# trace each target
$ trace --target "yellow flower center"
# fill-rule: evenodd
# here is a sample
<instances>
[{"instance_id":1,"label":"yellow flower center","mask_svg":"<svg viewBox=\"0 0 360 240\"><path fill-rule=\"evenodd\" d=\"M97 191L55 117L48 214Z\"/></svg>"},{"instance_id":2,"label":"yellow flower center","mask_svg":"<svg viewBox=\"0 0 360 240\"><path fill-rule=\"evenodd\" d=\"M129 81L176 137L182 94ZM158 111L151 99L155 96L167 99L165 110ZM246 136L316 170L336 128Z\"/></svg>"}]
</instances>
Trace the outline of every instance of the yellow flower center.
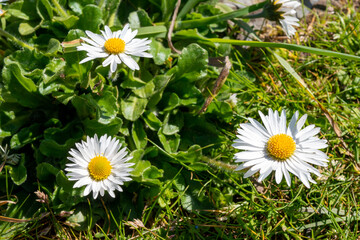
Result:
<instances>
[{"instance_id":1,"label":"yellow flower center","mask_svg":"<svg viewBox=\"0 0 360 240\"><path fill-rule=\"evenodd\" d=\"M93 158L92 158L89 164L88 165L88 169L91 177L96 181L100 181L108 178L108 177L111 173L112 166L111 168L110 161L105 157L101 156L97 156Z\"/></svg>"},{"instance_id":2,"label":"yellow flower center","mask_svg":"<svg viewBox=\"0 0 360 240\"><path fill-rule=\"evenodd\" d=\"M118 38L111 38L107 40L106 41L104 45L106 52L113 54L117 54L122 53L125 51L125 43L122 39Z\"/></svg>"},{"instance_id":3,"label":"yellow flower center","mask_svg":"<svg viewBox=\"0 0 360 240\"><path fill-rule=\"evenodd\" d=\"M296 148L296 144L292 137L288 135L284 134L278 134L273 136L268 140L267 145L267 149L269 154L273 157L278 160L285 160L289 158L294 152Z\"/></svg>"}]
</instances>

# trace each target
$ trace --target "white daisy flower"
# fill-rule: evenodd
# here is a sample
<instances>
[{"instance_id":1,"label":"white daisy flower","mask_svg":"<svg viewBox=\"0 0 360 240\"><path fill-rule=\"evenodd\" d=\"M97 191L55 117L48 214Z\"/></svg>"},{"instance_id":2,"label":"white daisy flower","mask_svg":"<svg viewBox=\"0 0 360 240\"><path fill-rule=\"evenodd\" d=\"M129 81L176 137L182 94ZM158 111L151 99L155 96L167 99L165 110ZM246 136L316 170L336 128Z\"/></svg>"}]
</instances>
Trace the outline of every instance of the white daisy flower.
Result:
<instances>
[{"instance_id":1,"label":"white daisy flower","mask_svg":"<svg viewBox=\"0 0 360 240\"><path fill-rule=\"evenodd\" d=\"M135 38L138 31L137 30L131 31L127 23L123 29L123 30L112 32L108 26L105 26L105 31L101 31L102 35L96 34L90 31L85 31L89 38L81 37L86 43L82 43L81 46L76 47L78 51L87 51L87 57L80 62L80 64L93 60L97 58L106 58L102 64L105 67L110 65L110 70L112 73L116 71L117 65L123 63L128 66L132 70L139 70L139 66L136 62L131 56L136 56L143 57L152 58L152 55L144 51L149 50L151 41L146 38L142 39Z\"/></svg>"},{"instance_id":2,"label":"white daisy flower","mask_svg":"<svg viewBox=\"0 0 360 240\"><path fill-rule=\"evenodd\" d=\"M288 0L275 0L274 3L275 7L277 4L277 11L280 15L278 20L282 26L283 29L286 34L289 38L294 35L295 35L296 31L297 30L293 27L295 26L299 26L299 20L296 16L296 11L295 9L301 5L298 1Z\"/></svg>"},{"instance_id":3,"label":"white daisy flower","mask_svg":"<svg viewBox=\"0 0 360 240\"><path fill-rule=\"evenodd\" d=\"M93 198L96 199L99 193L103 197L106 190L109 193L111 197L115 198L114 190L122 191L120 185L124 185L124 182L133 180L129 176L133 168L129 168L135 164L126 162L133 158L130 156L125 157L128 154L126 148L121 149L121 145L117 139L109 137L106 134L98 140L96 133L93 138L87 137L87 142L76 143L76 149L71 149L68 153L72 156L67 158L73 163L66 164L67 168L65 169L68 173L66 174L71 181L78 181L74 184L74 188L85 186L84 196L88 195L92 190L93 194Z\"/></svg>"},{"instance_id":4,"label":"white daisy flower","mask_svg":"<svg viewBox=\"0 0 360 240\"><path fill-rule=\"evenodd\" d=\"M314 136L320 132L320 128L316 128L315 125L310 125L301 130L306 120L307 115L302 116L298 121L298 111L293 116L287 128L286 124L286 115L283 109L280 117L277 111L268 110L268 117L259 111L264 126L254 119L249 118L250 123L241 124L233 147L244 151L235 154L236 162L243 162L236 170L241 170L246 168L250 168L244 175L245 178L251 176L260 170L260 175L257 181L262 181L274 170L275 174L276 183L279 184L284 176L289 187L291 185L290 172L299 178L306 187L310 188L309 182L316 183L311 177L310 173L321 176L320 172L310 164L321 166L327 166L326 162L328 162L326 154L319 150L327 147L326 141Z\"/></svg>"}]
</instances>

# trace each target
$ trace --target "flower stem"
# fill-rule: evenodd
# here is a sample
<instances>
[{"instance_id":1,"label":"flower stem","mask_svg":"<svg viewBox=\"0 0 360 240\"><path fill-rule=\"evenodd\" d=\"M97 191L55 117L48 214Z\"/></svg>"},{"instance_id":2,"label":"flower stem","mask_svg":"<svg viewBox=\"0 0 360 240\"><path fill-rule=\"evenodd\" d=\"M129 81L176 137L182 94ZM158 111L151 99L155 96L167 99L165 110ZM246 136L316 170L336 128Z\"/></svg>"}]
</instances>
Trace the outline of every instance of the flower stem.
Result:
<instances>
[{"instance_id":1,"label":"flower stem","mask_svg":"<svg viewBox=\"0 0 360 240\"><path fill-rule=\"evenodd\" d=\"M56 8L56 12L63 17L68 17L68 15L64 10L60 4L59 4L57 0L51 0L53 4L54 4Z\"/></svg>"},{"instance_id":2,"label":"flower stem","mask_svg":"<svg viewBox=\"0 0 360 240\"><path fill-rule=\"evenodd\" d=\"M35 48L20 40L15 37L9 33L0 28L0 35L5 37L10 40L11 40L22 47L26 48L30 50L34 50Z\"/></svg>"}]
</instances>

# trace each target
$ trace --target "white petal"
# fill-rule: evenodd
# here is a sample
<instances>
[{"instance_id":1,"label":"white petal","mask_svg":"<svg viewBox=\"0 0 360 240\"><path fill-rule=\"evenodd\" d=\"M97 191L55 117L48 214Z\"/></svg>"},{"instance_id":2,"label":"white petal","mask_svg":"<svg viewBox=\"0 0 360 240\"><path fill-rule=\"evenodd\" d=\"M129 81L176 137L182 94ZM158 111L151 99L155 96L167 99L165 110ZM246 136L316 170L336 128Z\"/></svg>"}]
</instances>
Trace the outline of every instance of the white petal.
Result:
<instances>
[{"instance_id":1,"label":"white petal","mask_svg":"<svg viewBox=\"0 0 360 240\"><path fill-rule=\"evenodd\" d=\"M120 58L124 63L126 65L132 70L139 70L139 67L137 63L129 56L125 54L120 54Z\"/></svg>"},{"instance_id":2,"label":"white petal","mask_svg":"<svg viewBox=\"0 0 360 240\"><path fill-rule=\"evenodd\" d=\"M85 31L86 34L99 45L102 46L104 46L106 40L100 35L93 33L90 31Z\"/></svg>"}]
</instances>

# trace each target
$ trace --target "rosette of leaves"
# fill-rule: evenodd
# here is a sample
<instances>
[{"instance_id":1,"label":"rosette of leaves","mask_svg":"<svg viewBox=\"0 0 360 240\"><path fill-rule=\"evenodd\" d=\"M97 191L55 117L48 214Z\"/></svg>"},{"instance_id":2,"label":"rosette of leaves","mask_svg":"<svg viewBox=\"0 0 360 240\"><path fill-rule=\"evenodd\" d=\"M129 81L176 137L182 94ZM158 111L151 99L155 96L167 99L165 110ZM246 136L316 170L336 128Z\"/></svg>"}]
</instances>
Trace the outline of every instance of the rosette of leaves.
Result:
<instances>
[{"instance_id":1,"label":"rosette of leaves","mask_svg":"<svg viewBox=\"0 0 360 240\"><path fill-rule=\"evenodd\" d=\"M100 65L91 63L79 64L85 53L61 48L61 42L76 43L86 30L98 32L101 25L111 23L116 29L124 22L120 0L101 1L104 5L98 5L96 0L51 1L47 0L31 1L18 0L9 5L4 20L8 32L21 37L26 46L19 48L16 42L9 41L2 63L1 76L0 131L2 143L8 143L12 151L22 154L21 167L17 177L25 181L16 181L11 173L12 181L8 180L4 171L0 176L0 181L9 183L7 190L1 189L2 194L8 190L22 201L29 197L34 198L33 192L40 189L49 195L49 205L54 213L76 209L74 215L68 219L78 224L79 229L87 229L89 218L95 220L106 218L105 214L98 201L92 201L92 211L90 211L87 200L81 196L81 189L72 189L73 182L68 181L62 170L67 162L68 151L75 143L88 136L107 134L118 138L132 153L134 162L133 181L124 185L124 193L118 193L115 200L105 198L112 212L140 218L145 205L151 203L162 209L179 198L182 207L188 210L212 208L199 180L195 180L192 175L206 176L209 166L202 161L206 156L210 156L213 150L207 146L221 147L226 139L219 129L232 120L232 108L224 99L229 96L231 86L226 87L218 101L209 106L208 114L198 115L210 87L218 76L218 70L208 65L208 56L219 50L215 45L191 43L181 40L189 34L198 34L194 32L184 32L175 39L182 48L181 55L173 55L161 35L152 34L151 53L155 59L145 59L140 62L140 71L132 72L125 68L120 70L113 81L108 78L108 70ZM127 15L132 27L148 27L156 20L168 21L176 1L161 1L160 9L154 4L144 5L145 1L134 1L135 10ZM36 203L29 211L8 210L14 216L30 218L41 212L40 203ZM200 10L213 15L217 10L205 4ZM224 30L222 25L213 25L208 34Z\"/></svg>"}]
</instances>

